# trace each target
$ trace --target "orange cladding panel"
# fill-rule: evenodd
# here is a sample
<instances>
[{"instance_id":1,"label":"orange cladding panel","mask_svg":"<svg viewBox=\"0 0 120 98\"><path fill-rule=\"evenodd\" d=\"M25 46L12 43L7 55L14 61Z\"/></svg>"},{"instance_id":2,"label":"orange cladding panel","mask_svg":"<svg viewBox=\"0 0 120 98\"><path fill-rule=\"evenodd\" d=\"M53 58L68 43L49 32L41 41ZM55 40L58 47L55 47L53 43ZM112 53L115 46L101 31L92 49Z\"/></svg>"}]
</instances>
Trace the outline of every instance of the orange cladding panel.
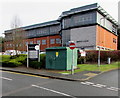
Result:
<instances>
[{"instance_id":1,"label":"orange cladding panel","mask_svg":"<svg viewBox=\"0 0 120 98\"><path fill-rule=\"evenodd\" d=\"M97 30L96 28L96 34L97 32L96 36L97 34L96 39L96 45L99 46L111 49L117 50L117 36L114 34L99 26L96 26Z\"/></svg>"}]
</instances>

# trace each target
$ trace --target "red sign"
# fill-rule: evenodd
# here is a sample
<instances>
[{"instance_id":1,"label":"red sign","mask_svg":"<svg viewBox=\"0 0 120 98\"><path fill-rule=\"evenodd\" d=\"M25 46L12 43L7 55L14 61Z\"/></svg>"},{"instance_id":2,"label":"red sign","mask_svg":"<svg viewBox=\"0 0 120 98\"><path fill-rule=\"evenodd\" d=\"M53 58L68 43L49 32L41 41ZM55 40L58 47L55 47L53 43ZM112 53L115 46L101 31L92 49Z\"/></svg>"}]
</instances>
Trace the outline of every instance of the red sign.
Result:
<instances>
[{"instance_id":1,"label":"red sign","mask_svg":"<svg viewBox=\"0 0 120 98\"><path fill-rule=\"evenodd\" d=\"M69 48L73 50L73 49L77 48L75 46L75 43L70 43Z\"/></svg>"}]
</instances>

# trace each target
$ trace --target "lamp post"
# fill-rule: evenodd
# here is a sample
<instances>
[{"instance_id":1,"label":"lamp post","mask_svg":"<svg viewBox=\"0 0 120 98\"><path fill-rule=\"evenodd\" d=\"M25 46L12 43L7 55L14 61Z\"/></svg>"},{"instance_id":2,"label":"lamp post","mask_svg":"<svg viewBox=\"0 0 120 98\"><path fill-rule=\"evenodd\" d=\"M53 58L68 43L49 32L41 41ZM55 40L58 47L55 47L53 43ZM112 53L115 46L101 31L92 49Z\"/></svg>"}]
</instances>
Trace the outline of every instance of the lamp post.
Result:
<instances>
[{"instance_id":1,"label":"lamp post","mask_svg":"<svg viewBox=\"0 0 120 98\"><path fill-rule=\"evenodd\" d=\"M100 67L100 29L99 31L99 45L98 58L98 67ZM104 17L105 18L100 18L100 28L101 26L101 20L106 18Z\"/></svg>"}]
</instances>

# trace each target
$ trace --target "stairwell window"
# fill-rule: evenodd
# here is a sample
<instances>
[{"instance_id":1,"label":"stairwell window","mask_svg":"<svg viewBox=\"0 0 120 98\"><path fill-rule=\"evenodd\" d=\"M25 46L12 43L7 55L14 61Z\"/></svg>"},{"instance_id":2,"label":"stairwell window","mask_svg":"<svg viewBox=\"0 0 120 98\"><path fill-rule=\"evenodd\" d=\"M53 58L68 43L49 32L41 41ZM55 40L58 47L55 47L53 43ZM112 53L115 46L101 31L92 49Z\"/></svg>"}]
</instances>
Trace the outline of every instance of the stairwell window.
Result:
<instances>
[{"instance_id":1,"label":"stairwell window","mask_svg":"<svg viewBox=\"0 0 120 98\"><path fill-rule=\"evenodd\" d=\"M113 38L113 43L116 43L117 42L115 38Z\"/></svg>"}]
</instances>

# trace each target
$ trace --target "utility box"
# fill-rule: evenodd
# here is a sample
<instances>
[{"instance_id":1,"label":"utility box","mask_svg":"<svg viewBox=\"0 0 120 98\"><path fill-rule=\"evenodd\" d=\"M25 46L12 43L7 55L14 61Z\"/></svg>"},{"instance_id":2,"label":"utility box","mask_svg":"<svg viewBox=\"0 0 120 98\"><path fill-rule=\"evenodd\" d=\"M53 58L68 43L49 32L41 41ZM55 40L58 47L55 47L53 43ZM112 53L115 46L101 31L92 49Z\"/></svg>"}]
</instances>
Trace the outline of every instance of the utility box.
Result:
<instances>
[{"instance_id":1,"label":"utility box","mask_svg":"<svg viewBox=\"0 0 120 98\"><path fill-rule=\"evenodd\" d=\"M74 63L73 61L74 64L74 69L77 68L77 49L71 50L69 47L52 47L50 48L46 48L46 69L50 69L61 70L71 70L72 66L72 54L73 56L72 52L73 50L74 56L73 55Z\"/></svg>"}]
</instances>

